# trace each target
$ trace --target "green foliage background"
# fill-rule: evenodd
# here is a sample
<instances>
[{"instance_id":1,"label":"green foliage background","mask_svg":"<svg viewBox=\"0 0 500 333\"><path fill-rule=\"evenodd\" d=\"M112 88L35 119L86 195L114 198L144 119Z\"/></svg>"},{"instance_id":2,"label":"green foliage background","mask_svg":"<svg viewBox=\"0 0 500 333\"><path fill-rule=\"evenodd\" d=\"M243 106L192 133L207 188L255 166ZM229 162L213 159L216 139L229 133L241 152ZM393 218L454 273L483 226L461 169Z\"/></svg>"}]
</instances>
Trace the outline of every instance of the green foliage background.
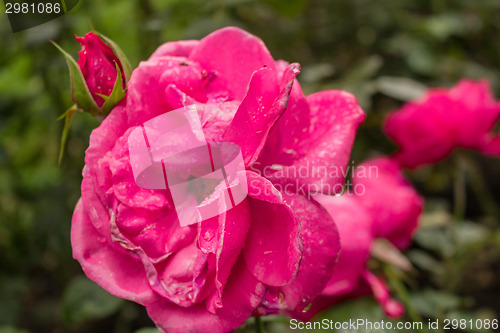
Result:
<instances>
[{"instance_id":1,"label":"green foliage background","mask_svg":"<svg viewBox=\"0 0 500 333\"><path fill-rule=\"evenodd\" d=\"M307 93L332 88L348 90L357 96L368 115L355 144L353 158L355 163L377 154L390 154L395 148L383 135L380 129L387 112L399 107L403 101L417 97L429 86L450 86L463 77L489 79L497 96L500 88L500 1L496 0L330 0L228 0L206 1L184 0L134 0L112 1L81 0L67 15L35 28L12 34L6 14L0 14L0 333L39 332L76 332L155 333L143 307L111 297L84 277L78 264L72 259L69 235L72 210L78 199L84 153L90 132L99 123L87 114L77 114L74 119L62 168L58 169L57 158L62 122L56 120L70 105L68 74L64 58L47 40L54 40L76 57L79 46L72 36L85 34L92 26L118 43L135 66L150 55L161 43L171 40L200 38L218 28L229 25L239 26L262 38L276 59L301 62L303 70L298 79ZM500 256L499 209L500 161L479 156L469 152L462 152L450 160L408 175L427 200L426 212L414 245L407 254L417 270L409 275L395 270L391 284L397 297L407 301L412 311L423 318L498 318L500 314ZM370 299L361 299L333 308L321 316L337 320L359 317L384 318L380 310ZM287 331L286 318L275 317L264 321L268 332ZM453 191L466 193L467 202L453 202ZM468 183L464 189L457 174L464 174ZM253 330L251 321L240 330ZM465 209L465 217L453 213ZM381 263L372 262L376 270Z\"/></svg>"}]
</instances>

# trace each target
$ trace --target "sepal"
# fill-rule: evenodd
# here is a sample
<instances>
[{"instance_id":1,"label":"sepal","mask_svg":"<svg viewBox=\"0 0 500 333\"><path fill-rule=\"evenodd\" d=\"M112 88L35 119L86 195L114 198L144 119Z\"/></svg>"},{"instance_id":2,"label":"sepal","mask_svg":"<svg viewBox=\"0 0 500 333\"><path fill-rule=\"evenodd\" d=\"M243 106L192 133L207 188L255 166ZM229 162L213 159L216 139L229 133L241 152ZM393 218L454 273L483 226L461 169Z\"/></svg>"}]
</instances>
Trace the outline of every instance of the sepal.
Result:
<instances>
[{"instance_id":1,"label":"sepal","mask_svg":"<svg viewBox=\"0 0 500 333\"><path fill-rule=\"evenodd\" d=\"M82 72L76 61L74 60L72 56L65 51L56 43L52 41L53 45L58 48L61 53L65 56L68 66L70 73L71 97L76 106L79 111L88 112L95 116L99 113L100 109L94 100L89 90Z\"/></svg>"}]
</instances>

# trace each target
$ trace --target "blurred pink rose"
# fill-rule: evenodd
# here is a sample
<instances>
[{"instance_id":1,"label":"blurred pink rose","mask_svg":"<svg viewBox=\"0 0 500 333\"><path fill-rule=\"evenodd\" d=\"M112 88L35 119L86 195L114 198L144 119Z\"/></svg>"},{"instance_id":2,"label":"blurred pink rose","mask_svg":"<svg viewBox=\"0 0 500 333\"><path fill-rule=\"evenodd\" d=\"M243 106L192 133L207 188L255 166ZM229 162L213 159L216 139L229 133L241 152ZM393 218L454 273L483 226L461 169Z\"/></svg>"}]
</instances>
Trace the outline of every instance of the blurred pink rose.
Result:
<instances>
[{"instance_id":1,"label":"blurred pink rose","mask_svg":"<svg viewBox=\"0 0 500 333\"><path fill-rule=\"evenodd\" d=\"M449 89L430 89L421 100L407 103L400 109L390 114L385 125L385 133L400 146L395 156L401 165L408 168L414 168L423 164L434 163L443 159L451 153L453 149L459 147L477 150L490 155L500 155L500 138L494 137L491 132L500 116L500 102L496 101L490 90L489 83L485 80L475 82L464 78L456 85Z\"/></svg>"},{"instance_id":2,"label":"blurred pink rose","mask_svg":"<svg viewBox=\"0 0 500 333\"><path fill-rule=\"evenodd\" d=\"M375 238L386 238L397 247L403 250L409 246L411 237L417 226L423 203L422 199L409 183L404 178L397 164L388 158L376 158L362 164L356 168L353 176L355 192L346 193L340 197L321 195L315 197L334 219L340 235L341 249L338 262L327 285L319 297L314 300L310 310L306 312L291 312L292 316L305 320L310 320L315 314L328 307L344 300L369 294L373 294L388 316L393 318L401 316L404 312L404 308L401 303L391 298L387 287L383 281L368 270L367 265Z\"/></svg>"},{"instance_id":3,"label":"blurred pink rose","mask_svg":"<svg viewBox=\"0 0 500 333\"><path fill-rule=\"evenodd\" d=\"M81 70L90 92L95 102L100 107L104 104L104 100L99 94L109 96L113 89L117 75L116 65L118 65L121 71L123 88L125 88L126 81L123 66L113 51L111 47L106 44L103 40L92 32L88 32L84 37L75 36L75 38L81 45L81 49L79 52L78 64Z\"/></svg>"},{"instance_id":4,"label":"blurred pink rose","mask_svg":"<svg viewBox=\"0 0 500 333\"><path fill-rule=\"evenodd\" d=\"M317 202L305 195L303 186L312 184L326 193L343 182L343 178L310 172L314 166L346 167L355 133L364 116L353 95L340 91L325 91L305 97L295 77L299 71L299 65L274 60L260 39L237 28L224 28L200 40L165 43L133 72L126 97L92 133L86 155L81 199L75 208L71 236L74 258L80 262L86 275L112 294L145 305L150 316L161 330L171 332L223 332L235 330L251 315L261 315L283 310L299 310L307 306L324 288L331 275L339 250L338 232L330 216ZM240 146L247 169L248 197L236 207L219 216L197 224L180 228L169 190L146 190L135 184L130 164L127 139L132 130L146 121L161 114L194 103L199 105L201 121L206 140L232 142ZM300 176L292 171L305 170Z\"/></svg>"},{"instance_id":5,"label":"blurred pink rose","mask_svg":"<svg viewBox=\"0 0 500 333\"><path fill-rule=\"evenodd\" d=\"M422 211L423 201L411 184L403 175L399 166L392 158L381 157L373 159L363 163L356 168L353 177L353 183L359 195L355 197L355 200L366 209L372 220L372 233L375 238L385 238L390 241L393 245L402 250L406 249L410 244L412 235L417 228L419 217Z\"/></svg>"}]
</instances>

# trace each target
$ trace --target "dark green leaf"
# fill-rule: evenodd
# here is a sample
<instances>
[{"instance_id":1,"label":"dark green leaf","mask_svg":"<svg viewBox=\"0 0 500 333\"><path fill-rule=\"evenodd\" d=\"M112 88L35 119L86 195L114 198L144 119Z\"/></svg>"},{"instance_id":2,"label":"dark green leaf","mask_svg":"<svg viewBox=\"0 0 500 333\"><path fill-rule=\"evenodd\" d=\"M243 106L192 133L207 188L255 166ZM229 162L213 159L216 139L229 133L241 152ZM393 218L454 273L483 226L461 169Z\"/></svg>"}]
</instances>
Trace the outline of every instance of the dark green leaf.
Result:
<instances>
[{"instance_id":1,"label":"dark green leaf","mask_svg":"<svg viewBox=\"0 0 500 333\"><path fill-rule=\"evenodd\" d=\"M63 302L62 307L64 318L71 323L81 323L90 319L96 319L108 316L116 312L119 308L123 301L123 300L115 297L109 294L93 282L84 277L77 277L68 286L63 297Z\"/></svg>"},{"instance_id":2,"label":"dark green leaf","mask_svg":"<svg viewBox=\"0 0 500 333\"><path fill-rule=\"evenodd\" d=\"M161 332L157 329L155 328L151 328L147 327L149 328L143 328L136 331L133 333L159 333Z\"/></svg>"},{"instance_id":3,"label":"dark green leaf","mask_svg":"<svg viewBox=\"0 0 500 333\"><path fill-rule=\"evenodd\" d=\"M2 326L4 327L0 327L0 333L28 333L28 331L14 327L8 326Z\"/></svg>"},{"instance_id":4,"label":"dark green leaf","mask_svg":"<svg viewBox=\"0 0 500 333\"><path fill-rule=\"evenodd\" d=\"M293 17L301 13L306 7L308 3L308 0L291 0L287 1L275 0L260 0L272 8L281 15L289 17Z\"/></svg>"}]
</instances>

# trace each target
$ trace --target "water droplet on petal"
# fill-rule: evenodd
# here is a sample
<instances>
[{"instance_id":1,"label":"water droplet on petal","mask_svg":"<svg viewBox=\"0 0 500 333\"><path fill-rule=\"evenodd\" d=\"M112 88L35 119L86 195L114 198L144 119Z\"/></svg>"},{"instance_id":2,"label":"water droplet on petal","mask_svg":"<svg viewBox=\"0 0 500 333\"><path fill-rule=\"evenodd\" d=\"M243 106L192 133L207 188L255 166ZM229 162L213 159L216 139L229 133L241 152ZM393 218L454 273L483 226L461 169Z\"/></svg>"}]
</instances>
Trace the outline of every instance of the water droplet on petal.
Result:
<instances>
[{"instance_id":1,"label":"water droplet on petal","mask_svg":"<svg viewBox=\"0 0 500 333\"><path fill-rule=\"evenodd\" d=\"M309 303L302 311L304 313L305 313L311 308L312 304L313 303Z\"/></svg>"}]
</instances>

